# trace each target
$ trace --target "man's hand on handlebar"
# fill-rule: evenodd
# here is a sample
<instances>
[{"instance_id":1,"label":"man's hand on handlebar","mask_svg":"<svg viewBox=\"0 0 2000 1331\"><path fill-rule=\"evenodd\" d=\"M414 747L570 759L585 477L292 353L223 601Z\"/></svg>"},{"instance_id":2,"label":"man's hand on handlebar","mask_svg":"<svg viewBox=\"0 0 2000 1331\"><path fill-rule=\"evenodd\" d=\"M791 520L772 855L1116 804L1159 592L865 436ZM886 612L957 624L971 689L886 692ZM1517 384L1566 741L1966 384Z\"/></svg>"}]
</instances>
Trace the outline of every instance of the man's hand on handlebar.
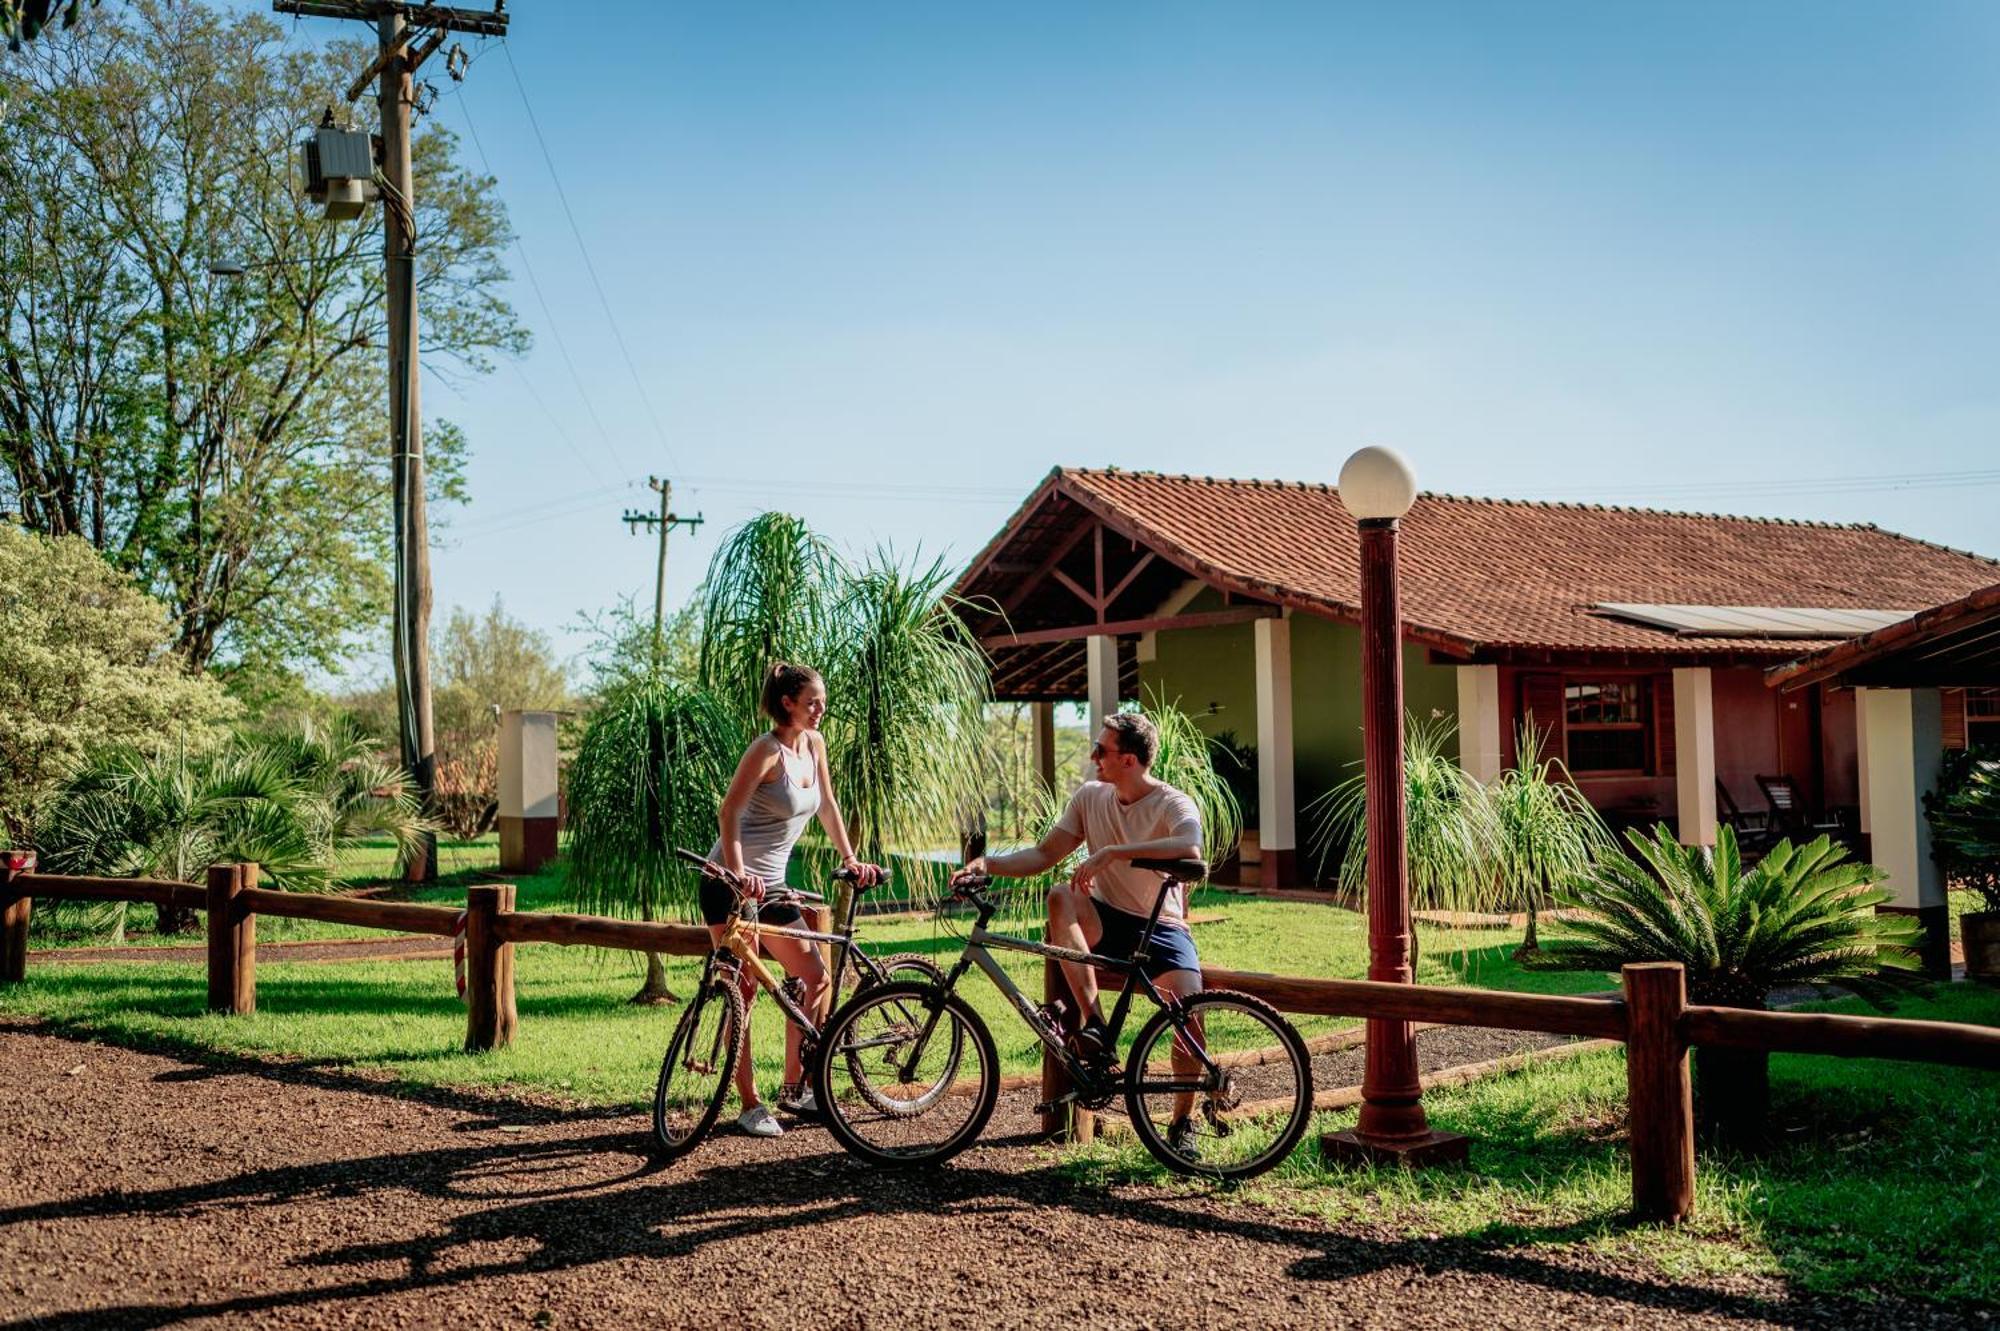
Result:
<instances>
[{"instance_id":1,"label":"man's hand on handlebar","mask_svg":"<svg viewBox=\"0 0 2000 1331\"><path fill-rule=\"evenodd\" d=\"M992 874L985 856L976 856L953 873L950 882L955 887L965 884L982 885L991 878Z\"/></svg>"}]
</instances>

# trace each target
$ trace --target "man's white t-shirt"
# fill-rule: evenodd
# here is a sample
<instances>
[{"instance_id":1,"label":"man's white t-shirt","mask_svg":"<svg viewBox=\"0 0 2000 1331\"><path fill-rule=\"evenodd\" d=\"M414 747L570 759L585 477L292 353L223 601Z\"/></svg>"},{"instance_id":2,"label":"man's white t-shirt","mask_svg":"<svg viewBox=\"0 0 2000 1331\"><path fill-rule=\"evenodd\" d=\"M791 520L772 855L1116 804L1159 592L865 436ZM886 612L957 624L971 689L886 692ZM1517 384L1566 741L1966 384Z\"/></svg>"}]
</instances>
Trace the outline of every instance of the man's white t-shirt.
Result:
<instances>
[{"instance_id":1,"label":"man's white t-shirt","mask_svg":"<svg viewBox=\"0 0 2000 1331\"><path fill-rule=\"evenodd\" d=\"M1161 782L1131 805L1120 804L1114 785L1092 780L1081 785L1054 826L1058 829L1082 838L1091 852L1110 845L1173 839L1189 841L1200 848L1202 829L1198 808L1186 794ZM1160 873L1137 869L1126 861L1113 861L1096 876L1091 887L1092 896L1120 910L1143 918L1151 914L1162 881ZM1176 888L1161 910L1161 922L1185 928L1185 888Z\"/></svg>"}]
</instances>

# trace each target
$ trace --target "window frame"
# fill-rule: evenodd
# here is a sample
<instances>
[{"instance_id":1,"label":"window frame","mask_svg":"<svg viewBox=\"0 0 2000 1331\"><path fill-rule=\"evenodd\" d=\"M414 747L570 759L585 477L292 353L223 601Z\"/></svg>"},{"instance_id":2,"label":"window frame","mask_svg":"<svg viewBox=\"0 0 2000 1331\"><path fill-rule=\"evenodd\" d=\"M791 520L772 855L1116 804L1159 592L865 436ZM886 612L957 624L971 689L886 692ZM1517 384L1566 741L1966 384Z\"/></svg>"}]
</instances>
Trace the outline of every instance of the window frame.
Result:
<instances>
[{"instance_id":1,"label":"window frame","mask_svg":"<svg viewBox=\"0 0 2000 1331\"><path fill-rule=\"evenodd\" d=\"M1563 712L1564 727L1563 744L1565 765L1575 780L1644 778L1655 776L1659 765L1656 703L1653 677L1650 673L1610 671L1562 671L1560 677L1564 705ZM1578 768L1573 761L1571 737L1575 732L1598 733L1614 732L1637 733L1640 737L1644 757L1641 766L1634 768ZM1637 721L1603 722L1576 722L1570 718L1570 687L1583 684L1616 685L1632 691L1640 715Z\"/></svg>"}]
</instances>

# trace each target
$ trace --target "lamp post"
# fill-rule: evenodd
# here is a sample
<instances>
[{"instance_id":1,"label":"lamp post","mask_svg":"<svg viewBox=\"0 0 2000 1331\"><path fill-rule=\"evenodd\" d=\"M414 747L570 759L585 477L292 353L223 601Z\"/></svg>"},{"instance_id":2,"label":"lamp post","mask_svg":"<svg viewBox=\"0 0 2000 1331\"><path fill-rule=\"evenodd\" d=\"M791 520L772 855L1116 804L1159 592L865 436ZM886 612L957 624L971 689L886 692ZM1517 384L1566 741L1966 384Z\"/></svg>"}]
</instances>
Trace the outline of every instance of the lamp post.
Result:
<instances>
[{"instance_id":1,"label":"lamp post","mask_svg":"<svg viewBox=\"0 0 2000 1331\"><path fill-rule=\"evenodd\" d=\"M1353 454L1340 471L1339 498L1359 525L1362 662L1370 981L1414 983L1412 923L1407 874L1401 621L1397 581L1398 522L1416 500L1415 476L1406 461L1392 449L1368 446ZM1356 1129L1323 1137L1323 1149L1335 1159L1421 1165L1465 1160L1469 1142L1461 1135L1432 1131L1423 1110L1414 1032L1410 1021L1373 1019L1367 1023L1363 1100Z\"/></svg>"}]
</instances>

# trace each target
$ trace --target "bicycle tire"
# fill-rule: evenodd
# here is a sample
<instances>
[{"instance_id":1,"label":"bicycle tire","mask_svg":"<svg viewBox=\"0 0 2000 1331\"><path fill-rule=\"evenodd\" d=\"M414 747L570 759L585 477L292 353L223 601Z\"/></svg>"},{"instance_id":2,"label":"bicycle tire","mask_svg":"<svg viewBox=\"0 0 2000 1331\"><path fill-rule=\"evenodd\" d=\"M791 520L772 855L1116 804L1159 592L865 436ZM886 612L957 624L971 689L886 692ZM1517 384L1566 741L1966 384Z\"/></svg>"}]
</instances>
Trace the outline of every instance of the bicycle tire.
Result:
<instances>
[{"instance_id":1,"label":"bicycle tire","mask_svg":"<svg viewBox=\"0 0 2000 1331\"><path fill-rule=\"evenodd\" d=\"M1313 1090L1310 1058L1295 1028L1269 1004L1250 995L1230 990L1207 990L1184 999L1177 1010L1165 1007L1152 1015L1136 1035L1126 1071L1126 1106L1131 1125L1143 1145L1163 1166L1179 1174L1219 1179L1245 1179L1264 1173L1286 1159L1310 1125ZM1248 1155L1224 1160L1213 1147L1209 1158L1203 1160L1199 1141L1184 1149L1171 1143L1146 1105L1149 1096L1170 1096L1180 1074L1169 1072L1167 1083L1154 1084L1152 1070L1163 1057L1171 1061L1171 1039L1182 1026L1177 1014L1200 1018L1211 1049L1218 1024L1234 1027L1232 1044L1254 1039L1258 1061L1222 1067L1224 1083L1195 1093L1211 1097L1206 1105L1196 1105L1211 1129L1207 1140L1218 1143L1247 1128ZM1248 1106L1233 1102L1214 1110L1220 1100L1239 1101L1246 1092L1245 1081L1274 1094L1256 1098L1263 1111L1231 1126L1222 1116ZM1238 1020L1226 1023L1217 1020L1225 1010ZM1170 1040L1163 1052L1159 1044L1163 1034ZM1269 1138L1258 1145L1258 1136L1268 1130Z\"/></svg>"},{"instance_id":2,"label":"bicycle tire","mask_svg":"<svg viewBox=\"0 0 2000 1331\"><path fill-rule=\"evenodd\" d=\"M728 982L716 979L702 989L678 1021L662 1062L654 1099L653 1126L656 1154L668 1163L692 1150L712 1129L728 1091L745 1026L742 995ZM722 1023L712 1034L700 1029L705 1014ZM700 1106L692 1121L678 1109L682 1106Z\"/></svg>"},{"instance_id":3,"label":"bicycle tire","mask_svg":"<svg viewBox=\"0 0 2000 1331\"><path fill-rule=\"evenodd\" d=\"M928 1111L949 1090L963 1055L963 1032L956 1022L949 1027L952 1043L947 1067L939 1072L937 1080L928 1093L918 1096L892 1096L882 1093L871 1078L858 1053L849 1048L846 1058L849 1075L857 1090L879 1113L912 1116ZM885 983L919 983L941 987L944 973L922 954L904 953L881 959L878 963L888 977ZM861 985L859 992L866 993L875 986L872 981Z\"/></svg>"},{"instance_id":4,"label":"bicycle tire","mask_svg":"<svg viewBox=\"0 0 2000 1331\"><path fill-rule=\"evenodd\" d=\"M828 1021L814 1065L815 1089L827 1129L849 1154L880 1167L906 1168L943 1163L968 1147L985 1127L996 1105L1000 1080L996 1047L986 1024L964 1000L931 984L899 982L869 987L842 1006ZM842 1094L836 1083L836 1061L844 1070L855 1053L855 1033L874 1007L902 1004L911 1010L918 1025L932 1024L932 1041L938 1038L936 1023L949 1023L952 1046L946 1056L950 1077L932 1079L945 1093L927 1097L927 1112L909 1115L880 1112L873 1103L874 1097L857 1085L858 1099ZM967 1114L936 1141L891 1147L870 1130L870 1112L890 1126L915 1124L962 1097L970 1101ZM977 1065L975 1086L961 1091L956 1082L968 1047Z\"/></svg>"}]
</instances>

